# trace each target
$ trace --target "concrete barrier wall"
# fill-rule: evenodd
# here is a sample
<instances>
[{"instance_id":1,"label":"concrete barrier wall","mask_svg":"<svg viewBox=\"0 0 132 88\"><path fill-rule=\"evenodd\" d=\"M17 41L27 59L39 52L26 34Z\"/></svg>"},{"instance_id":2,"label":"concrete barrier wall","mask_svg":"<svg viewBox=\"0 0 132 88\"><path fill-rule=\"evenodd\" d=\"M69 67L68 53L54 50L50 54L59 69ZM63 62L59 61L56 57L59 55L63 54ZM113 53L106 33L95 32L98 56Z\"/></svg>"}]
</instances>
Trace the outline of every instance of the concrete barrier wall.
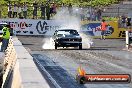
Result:
<instances>
[{"instance_id":1,"label":"concrete barrier wall","mask_svg":"<svg viewBox=\"0 0 132 88\"><path fill-rule=\"evenodd\" d=\"M4 65L7 65L5 66L4 67L3 83L3 88L5 88L8 83L9 79L14 68L16 63L17 57L15 49L13 44L13 40L11 39L10 38L8 46L5 52Z\"/></svg>"},{"instance_id":2,"label":"concrete barrier wall","mask_svg":"<svg viewBox=\"0 0 132 88\"><path fill-rule=\"evenodd\" d=\"M12 38L14 51L16 54L13 58L14 62L15 60L14 64L15 62L14 66L11 67L14 69L10 69L11 73L10 77L7 77L7 75L9 71L6 68L7 74L4 74L4 83L5 83L3 87L4 88L50 88L50 87L44 78L39 71L35 64L33 60L33 58L29 53L22 45L20 41L15 37Z\"/></svg>"}]
</instances>

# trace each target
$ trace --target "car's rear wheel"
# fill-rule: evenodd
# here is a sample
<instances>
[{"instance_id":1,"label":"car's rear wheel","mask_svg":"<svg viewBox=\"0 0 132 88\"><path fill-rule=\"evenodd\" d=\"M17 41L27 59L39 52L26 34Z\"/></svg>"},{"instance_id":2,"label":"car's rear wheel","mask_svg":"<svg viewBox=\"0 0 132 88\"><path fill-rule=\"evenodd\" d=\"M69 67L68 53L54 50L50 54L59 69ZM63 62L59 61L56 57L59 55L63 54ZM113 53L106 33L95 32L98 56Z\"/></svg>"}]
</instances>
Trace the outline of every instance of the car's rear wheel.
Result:
<instances>
[{"instance_id":1,"label":"car's rear wheel","mask_svg":"<svg viewBox=\"0 0 132 88\"><path fill-rule=\"evenodd\" d=\"M81 50L82 49L82 45L79 45L79 49Z\"/></svg>"},{"instance_id":2,"label":"car's rear wheel","mask_svg":"<svg viewBox=\"0 0 132 88\"><path fill-rule=\"evenodd\" d=\"M57 49L57 44L55 42L55 49Z\"/></svg>"}]
</instances>

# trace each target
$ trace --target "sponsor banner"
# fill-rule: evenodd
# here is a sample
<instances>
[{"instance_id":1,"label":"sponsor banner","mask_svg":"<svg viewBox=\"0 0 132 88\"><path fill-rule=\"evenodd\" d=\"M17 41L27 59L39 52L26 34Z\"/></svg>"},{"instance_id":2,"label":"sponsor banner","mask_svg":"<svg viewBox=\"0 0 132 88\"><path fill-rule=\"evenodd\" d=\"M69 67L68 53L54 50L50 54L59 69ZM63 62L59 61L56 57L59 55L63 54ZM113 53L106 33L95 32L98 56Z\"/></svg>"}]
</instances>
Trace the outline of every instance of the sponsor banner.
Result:
<instances>
[{"instance_id":1,"label":"sponsor banner","mask_svg":"<svg viewBox=\"0 0 132 88\"><path fill-rule=\"evenodd\" d=\"M71 28L79 30L77 28L81 27L80 26L78 21L74 21L64 20L66 21L58 20L45 20L29 19L15 19L11 18L9 19L0 19L0 22L9 23L10 23L10 25L13 29L14 30L14 34L19 35L53 35L54 31L60 28Z\"/></svg>"},{"instance_id":2,"label":"sponsor banner","mask_svg":"<svg viewBox=\"0 0 132 88\"><path fill-rule=\"evenodd\" d=\"M116 21L109 21L111 22L106 22L110 25L107 27L106 34L106 38L125 38L126 36L125 31L127 30L123 28L118 28L118 22ZM88 24L83 24L81 27L81 32L82 30L85 34L93 36L95 38L100 38L101 34L100 27L101 23L86 23Z\"/></svg>"},{"instance_id":3,"label":"sponsor banner","mask_svg":"<svg viewBox=\"0 0 132 88\"><path fill-rule=\"evenodd\" d=\"M100 31L101 25L100 27L101 23L88 23L90 24L86 24L81 26L81 30L83 31L87 34L93 36L100 36L101 34L101 29ZM106 36L112 35L113 31L114 33L114 28L112 26L108 26L106 32Z\"/></svg>"},{"instance_id":4,"label":"sponsor banner","mask_svg":"<svg viewBox=\"0 0 132 88\"><path fill-rule=\"evenodd\" d=\"M9 19L0 19L0 23L2 22L7 23L8 21L13 29L14 33L14 34L19 35L53 35L54 31L60 28L71 28L71 29L73 28L77 30L79 30L79 29L76 28L80 28L80 22L76 21L64 20L66 21L58 20L45 20L29 19L15 19L11 18ZM112 21L107 23L110 25L107 28L106 34L106 38L125 38L126 34L125 33L126 30L122 28L118 28L118 24L117 21ZM100 28L100 23L86 23L81 26L81 30L79 31L81 31L86 34L89 35L93 36L95 38L100 38L101 33Z\"/></svg>"},{"instance_id":5,"label":"sponsor banner","mask_svg":"<svg viewBox=\"0 0 132 88\"><path fill-rule=\"evenodd\" d=\"M47 20L41 20L27 19L0 19L0 23L1 22L8 23L6 22L10 23L11 28L15 29L14 30L14 34L19 35L44 35L47 31L51 31L52 29L52 31L57 29L62 26L60 25L65 22L59 21L55 22L57 21Z\"/></svg>"}]
</instances>

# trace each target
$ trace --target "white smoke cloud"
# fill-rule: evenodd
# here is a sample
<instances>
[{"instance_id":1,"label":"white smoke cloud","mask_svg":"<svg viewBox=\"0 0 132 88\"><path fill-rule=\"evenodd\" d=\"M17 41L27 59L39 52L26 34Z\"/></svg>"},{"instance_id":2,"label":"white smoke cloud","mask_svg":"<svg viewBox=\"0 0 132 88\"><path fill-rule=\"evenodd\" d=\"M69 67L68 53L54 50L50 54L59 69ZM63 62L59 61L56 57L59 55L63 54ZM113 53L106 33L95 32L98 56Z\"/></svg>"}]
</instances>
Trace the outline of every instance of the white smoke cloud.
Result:
<instances>
[{"instance_id":1,"label":"white smoke cloud","mask_svg":"<svg viewBox=\"0 0 132 88\"><path fill-rule=\"evenodd\" d=\"M54 49L54 42L52 38L45 38L43 41L44 43L42 47L44 49Z\"/></svg>"},{"instance_id":2,"label":"white smoke cloud","mask_svg":"<svg viewBox=\"0 0 132 88\"><path fill-rule=\"evenodd\" d=\"M62 8L57 11L57 13L53 18L53 19L58 20L62 20L63 23L61 24L62 26L61 25L62 30L64 28L70 28L71 30L71 28L79 30L80 26L80 18L76 16L74 10L75 12L75 8L73 8L73 12L71 16L71 13L70 15L68 10L65 6L65 8Z\"/></svg>"},{"instance_id":3,"label":"white smoke cloud","mask_svg":"<svg viewBox=\"0 0 132 88\"><path fill-rule=\"evenodd\" d=\"M68 10L65 6L64 8L62 8L58 10L56 15L54 15L52 19L56 21L57 22L58 21L62 21L61 25L61 29L76 29L80 34L82 38L83 48L85 45L86 48L90 48L90 44L92 44L92 42L90 41L92 41L91 37L86 36L85 34L81 33L80 28L81 25L80 22L81 21L78 13L80 13L80 8L75 7L74 6L72 15L68 13L70 12ZM44 40L44 43L42 47L44 49L54 49L54 46L52 38L51 38Z\"/></svg>"}]
</instances>

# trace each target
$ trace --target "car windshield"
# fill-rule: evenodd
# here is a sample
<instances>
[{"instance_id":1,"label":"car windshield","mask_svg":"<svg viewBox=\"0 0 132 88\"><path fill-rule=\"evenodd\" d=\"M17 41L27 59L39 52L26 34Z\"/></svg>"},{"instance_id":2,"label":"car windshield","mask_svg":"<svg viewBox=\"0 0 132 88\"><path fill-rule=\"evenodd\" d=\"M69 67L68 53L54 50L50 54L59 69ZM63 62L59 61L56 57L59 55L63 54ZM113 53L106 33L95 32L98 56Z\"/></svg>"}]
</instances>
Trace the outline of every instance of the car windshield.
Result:
<instances>
[{"instance_id":1,"label":"car windshield","mask_svg":"<svg viewBox=\"0 0 132 88\"><path fill-rule=\"evenodd\" d=\"M59 30L58 33L58 35L62 35L60 36L67 35L78 35L78 32L75 30Z\"/></svg>"}]
</instances>

